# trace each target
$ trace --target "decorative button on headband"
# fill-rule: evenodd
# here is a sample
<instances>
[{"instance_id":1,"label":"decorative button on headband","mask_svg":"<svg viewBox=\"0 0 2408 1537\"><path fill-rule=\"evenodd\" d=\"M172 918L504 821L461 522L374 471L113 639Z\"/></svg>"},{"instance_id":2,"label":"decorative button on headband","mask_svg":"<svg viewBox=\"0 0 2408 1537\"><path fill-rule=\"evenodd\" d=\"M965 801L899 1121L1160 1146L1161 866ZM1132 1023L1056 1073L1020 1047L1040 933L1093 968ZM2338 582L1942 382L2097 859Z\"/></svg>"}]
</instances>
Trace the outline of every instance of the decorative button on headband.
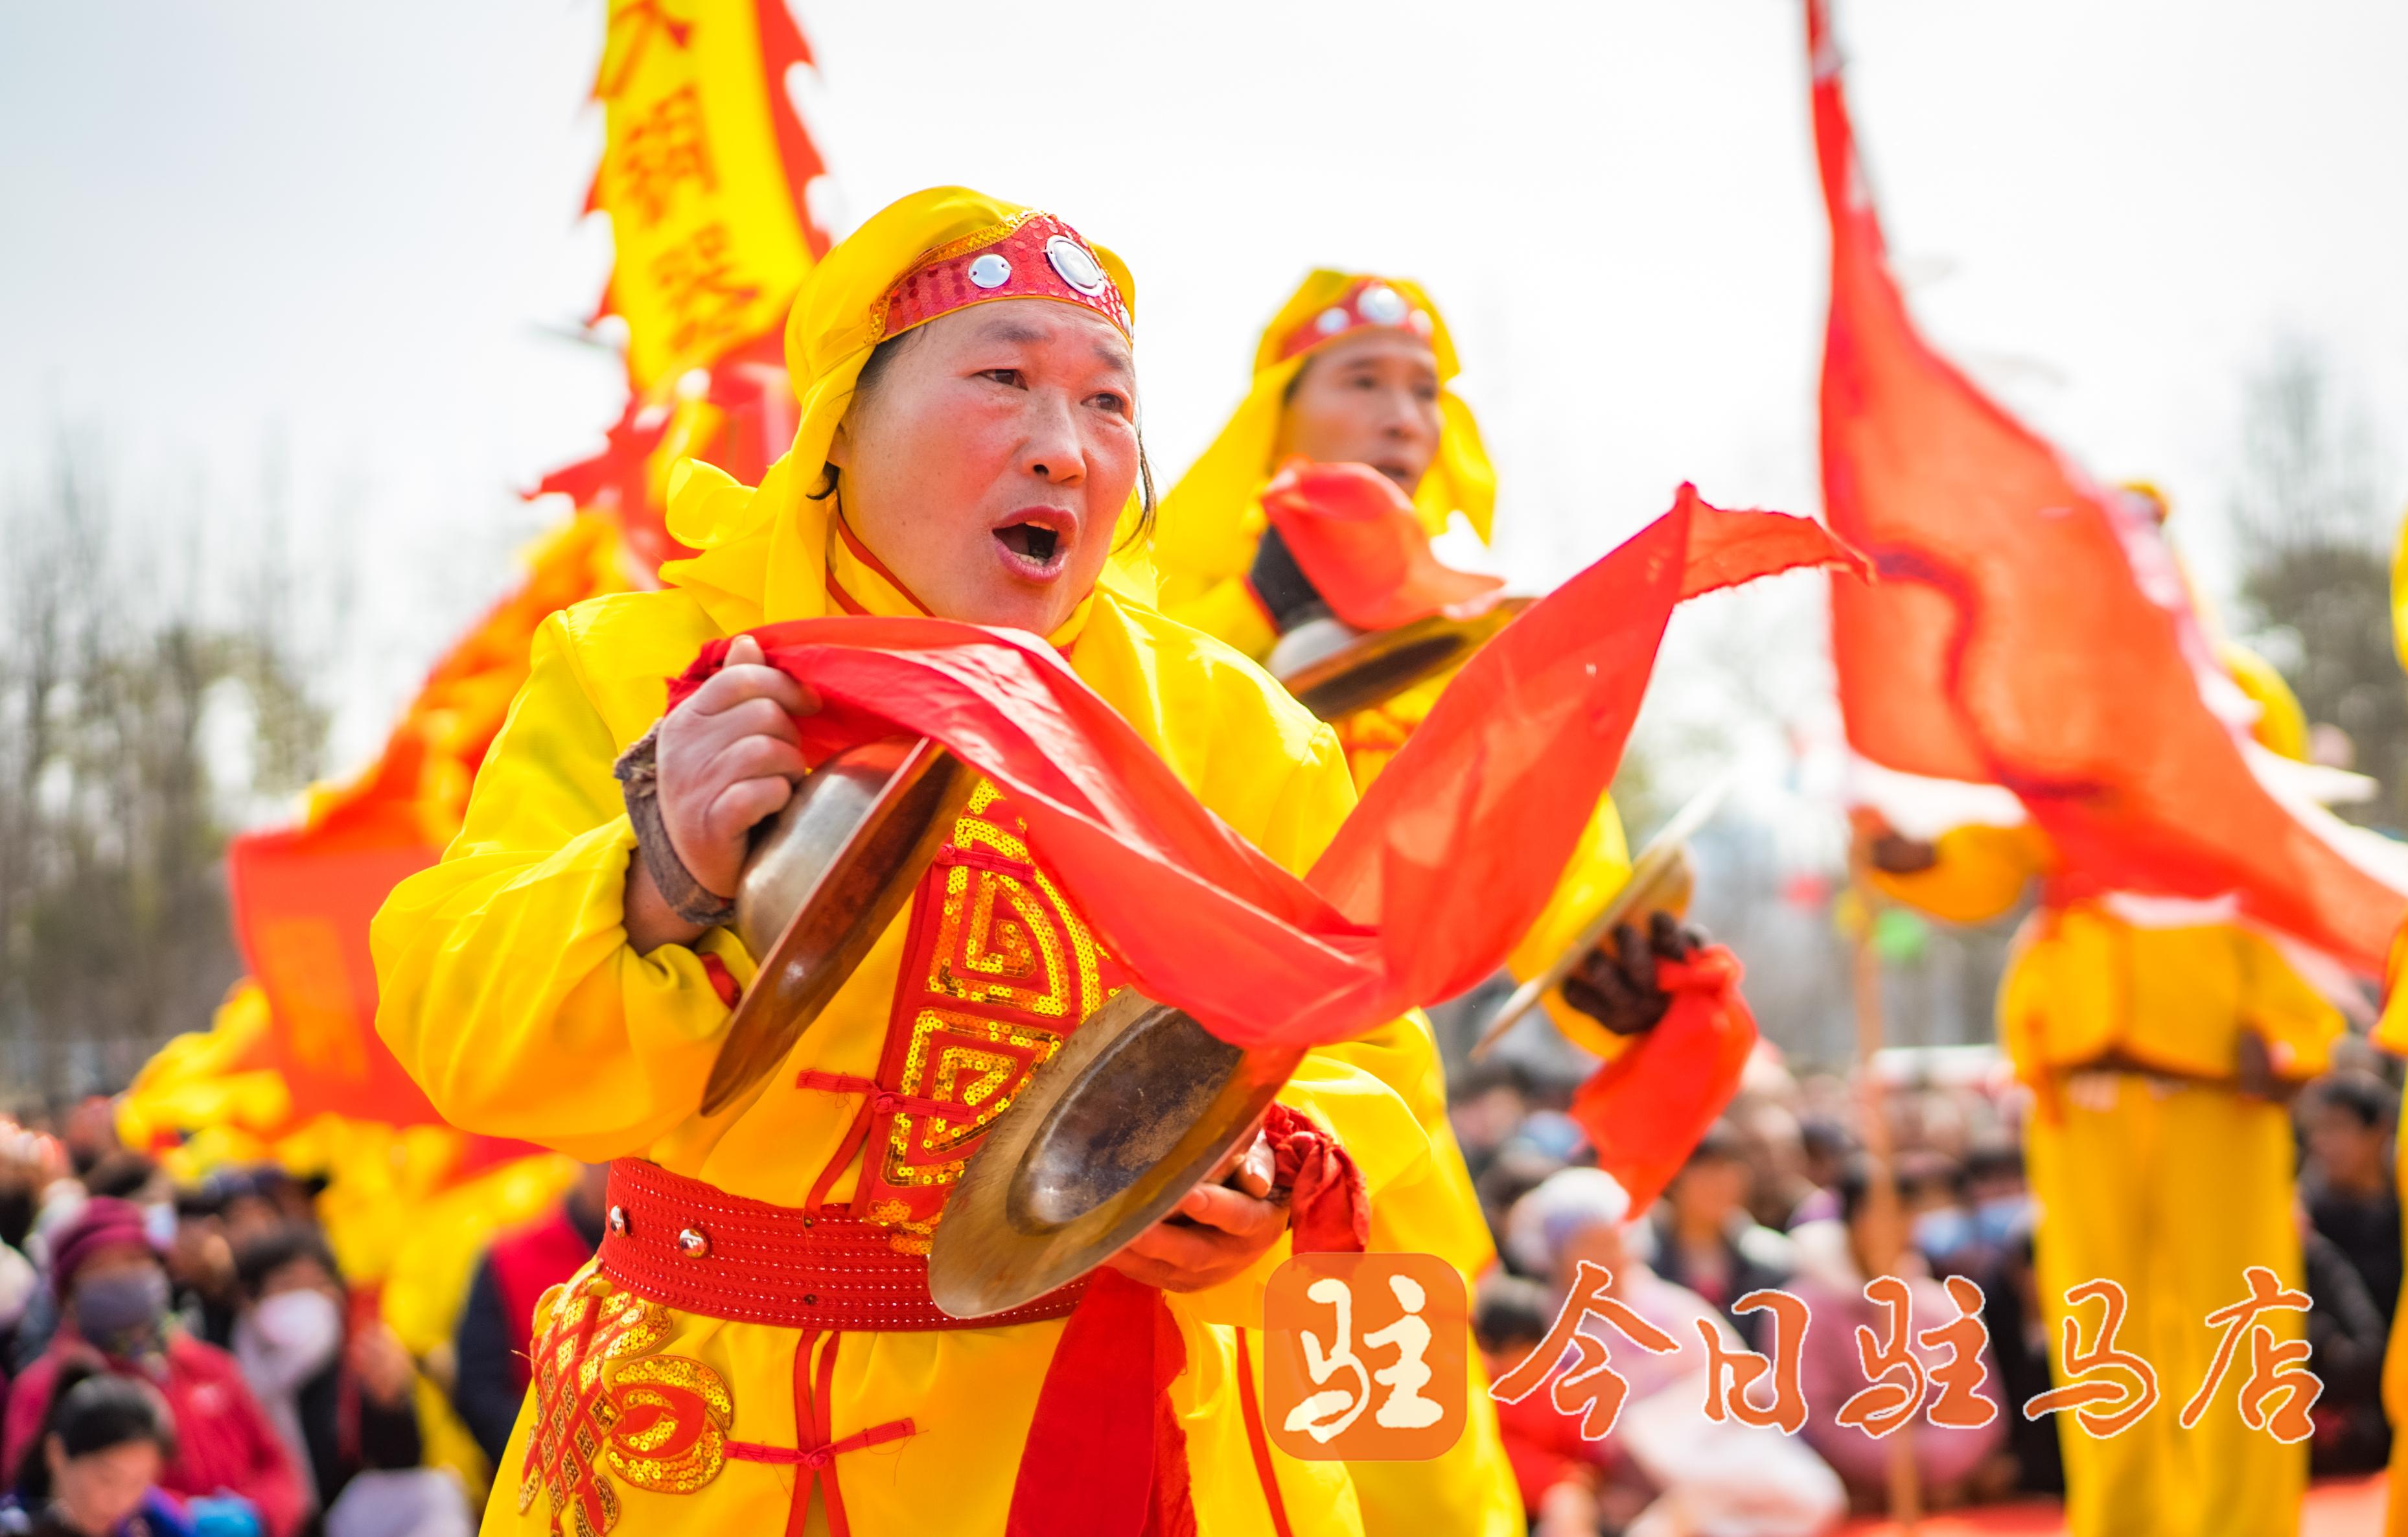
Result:
<instances>
[{"instance_id":1,"label":"decorative button on headband","mask_svg":"<svg viewBox=\"0 0 2408 1537\"><path fill-rule=\"evenodd\" d=\"M886 292L879 337L890 337L970 305L1009 298L1039 297L1078 304L1104 316L1126 336L1133 330L1125 299L1103 265L1075 230L1052 215L1034 211L933 251Z\"/></svg>"},{"instance_id":2,"label":"decorative button on headband","mask_svg":"<svg viewBox=\"0 0 2408 1537\"><path fill-rule=\"evenodd\" d=\"M1278 356L1282 362L1350 332L1366 328L1405 329L1426 340L1434 335L1434 323L1428 312L1412 305L1397 289L1376 277L1358 279L1340 300L1297 326L1282 341Z\"/></svg>"}]
</instances>

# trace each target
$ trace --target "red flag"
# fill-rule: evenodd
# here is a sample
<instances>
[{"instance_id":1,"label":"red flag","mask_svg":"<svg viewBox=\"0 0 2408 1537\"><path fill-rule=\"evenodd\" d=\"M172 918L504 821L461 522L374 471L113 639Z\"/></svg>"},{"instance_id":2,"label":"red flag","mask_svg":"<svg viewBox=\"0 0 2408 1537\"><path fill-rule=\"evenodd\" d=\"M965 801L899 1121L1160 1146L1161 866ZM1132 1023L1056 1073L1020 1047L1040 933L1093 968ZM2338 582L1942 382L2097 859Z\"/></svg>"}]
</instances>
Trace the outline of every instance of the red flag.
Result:
<instances>
[{"instance_id":1,"label":"red flag","mask_svg":"<svg viewBox=\"0 0 2408 1537\"><path fill-rule=\"evenodd\" d=\"M277 1021L270 1052L301 1116L325 1113L398 1124L440 1124L440 1118L372 1029L378 991L367 943L368 923L395 883L434 862L441 851L418 840L415 826L294 828L239 837L229 847L228 866L236 936L250 971L266 991Z\"/></svg>"},{"instance_id":2,"label":"red flag","mask_svg":"<svg viewBox=\"0 0 2408 1537\"><path fill-rule=\"evenodd\" d=\"M755 632L770 662L809 682L824 710L799 723L810 756L898 730L933 737L1014 796L1045 858L1149 995L1184 1009L1238 1044L1312 1044L1349 1038L1416 1004L1460 992L1494 970L1539 914L1616 767L1670 611L1700 559L1713 574L1698 591L1805 565L1845 564L1848 553L1813 523L1764 512L1714 518L1686 485L1673 510L1525 613L1471 659L1303 882L1290 875L1209 812L1118 713L1035 638L939 620L837 617L770 625ZM728 642L714 640L671 690L672 708L718 668ZM1748 538L1775 524L1787 538Z\"/></svg>"},{"instance_id":3,"label":"red flag","mask_svg":"<svg viewBox=\"0 0 2408 1537\"><path fill-rule=\"evenodd\" d=\"M2343 852L2332 819L2277 798L2251 769L2244 712L2219 713L2210 699L2242 697L2219 667L2155 521L2128 499L2112 495L1985 395L1919 336L1887 265L1882 232L1856 151L1826 0L1808 0L1816 148L1832 232L1831 296L1821 393L1825 503L1832 529L1870 555L1883 580L1873 586L1834 585L1833 644L1848 740L1860 755L1899 772L2006 786L2017 796L2061 855L2058 896L2069 900L2113 890L2200 899L2236 898L2242 912L2376 974L2408 898Z\"/></svg>"}]
</instances>

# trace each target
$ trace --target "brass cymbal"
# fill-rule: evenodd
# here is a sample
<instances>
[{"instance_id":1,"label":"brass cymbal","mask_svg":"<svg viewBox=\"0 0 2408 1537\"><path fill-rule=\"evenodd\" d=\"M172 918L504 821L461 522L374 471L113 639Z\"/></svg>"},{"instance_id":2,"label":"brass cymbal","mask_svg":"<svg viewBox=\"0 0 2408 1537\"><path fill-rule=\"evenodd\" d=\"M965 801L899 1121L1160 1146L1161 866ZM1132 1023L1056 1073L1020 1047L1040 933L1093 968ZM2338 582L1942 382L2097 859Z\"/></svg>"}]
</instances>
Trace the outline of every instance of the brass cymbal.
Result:
<instances>
[{"instance_id":1,"label":"brass cymbal","mask_svg":"<svg viewBox=\"0 0 2408 1537\"><path fill-rule=\"evenodd\" d=\"M1080 1277L1108 1259L1169 1211L1245 1140L1306 1053L1301 1048L1240 1049L1214 1037L1184 1013L1125 988L1081 1025L993 1125L947 1201L933 1242L927 1278L933 1300L953 1317L976 1318L1019 1307Z\"/></svg>"},{"instance_id":2,"label":"brass cymbal","mask_svg":"<svg viewBox=\"0 0 2408 1537\"><path fill-rule=\"evenodd\" d=\"M1694 866L1686 845L1718 809L1731 783L1730 776L1725 774L1684 804L1632 861L1629 876L1548 967L1518 986L1489 1023L1469 1056L1481 1059L1526 1013L1570 975L1584 956L1620 924L1641 920L1656 912L1685 913L1694 883Z\"/></svg>"},{"instance_id":3,"label":"brass cymbal","mask_svg":"<svg viewBox=\"0 0 2408 1537\"><path fill-rule=\"evenodd\" d=\"M757 832L737 891L735 932L759 964L756 977L739 999L703 1097L702 1112L714 1114L777 1067L910 898L978 782L976 774L930 740L895 736L836 754L804 778L786 807Z\"/></svg>"},{"instance_id":4,"label":"brass cymbal","mask_svg":"<svg viewBox=\"0 0 2408 1537\"><path fill-rule=\"evenodd\" d=\"M1304 623L1283 638L1268 659L1266 668L1319 718L1329 721L1379 704L1461 663L1536 600L1526 596L1501 597L1471 616L1459 618L1438 612L1388 630L1364 632L1326 616Z\"/></svg>"}]
</instances>

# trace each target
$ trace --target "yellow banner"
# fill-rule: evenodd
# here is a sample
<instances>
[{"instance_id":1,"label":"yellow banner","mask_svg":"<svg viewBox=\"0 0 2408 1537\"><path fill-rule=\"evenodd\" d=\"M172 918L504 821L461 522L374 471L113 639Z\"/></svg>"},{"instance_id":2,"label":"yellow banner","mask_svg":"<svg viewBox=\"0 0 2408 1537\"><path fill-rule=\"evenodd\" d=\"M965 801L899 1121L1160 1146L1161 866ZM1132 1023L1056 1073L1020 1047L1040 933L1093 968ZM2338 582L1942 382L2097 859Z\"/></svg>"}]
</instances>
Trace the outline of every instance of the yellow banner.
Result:
<instances>
[{"instance_id":1,"label":"yellow banner","mask_svg":"<svg viewBox=\"0 0 2408 1537\"><path fill-rule=\"evenodd\" d=\"M628 322L630 380L639 395L779 326L799 281L828 243L805 207L807 187L825 171L785 89L789 70L810 60L783 0L616 0L595 92L606 109L607 142L592 201L612 219L617 259L607 307Z\"/></svg>"}]
</instances>

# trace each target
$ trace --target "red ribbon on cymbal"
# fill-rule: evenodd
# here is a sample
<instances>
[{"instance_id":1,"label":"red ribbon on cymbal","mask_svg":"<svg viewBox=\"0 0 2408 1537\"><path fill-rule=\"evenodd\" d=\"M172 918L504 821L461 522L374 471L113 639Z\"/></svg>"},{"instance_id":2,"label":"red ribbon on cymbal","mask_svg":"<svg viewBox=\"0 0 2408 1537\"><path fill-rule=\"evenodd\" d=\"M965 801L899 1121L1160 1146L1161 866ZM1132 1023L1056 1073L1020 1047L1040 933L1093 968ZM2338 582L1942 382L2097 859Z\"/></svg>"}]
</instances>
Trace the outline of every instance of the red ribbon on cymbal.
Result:
<instances>
[{"instance_id":1,"label":"red ribbon on cymbal","mask_svg":"<svg viewBox=\"0 0 2408 1537\"><path fill-rule=\"evenodd\" d=\"M1359 630L1387 630L1440 611L1472 610L1502 591L1502 579L1458 570L1439 561L1411 499L1385 475L1363 464L1320 464L1298 457L1290 459L1261 493L1260 503L1301 571L1338 619Z\"/></svg>"},{"instance_id":2,"label":"red ribbon on cymbal","mask_svg":"<svg viewBox=\"0 0 2408 1537\"><path fill-rule=\"evenodd\" d=\"M1611 783L1672 606L1683 597L1791 568L1862 566L1856 554L1811 519L1710 509L1684 484L1672 510L1527 610L1469 661L1303 880L1297 880L1207 811L1127 723L1037 636L928 618L833 617L772 625L752 632L771 664L808 683L823 709L797 723L808 759L897 731L931 737L1010 794L1027 822L1031 845L1150 998L1182 1009L1237 1045L1317 1045L1351 1038L1421 1003L1457 994L1494 971L1543 910L1583 828ZM672 709L720 667L728 641L715 639L671 688Z\"/></svg>"}]
</instances>

